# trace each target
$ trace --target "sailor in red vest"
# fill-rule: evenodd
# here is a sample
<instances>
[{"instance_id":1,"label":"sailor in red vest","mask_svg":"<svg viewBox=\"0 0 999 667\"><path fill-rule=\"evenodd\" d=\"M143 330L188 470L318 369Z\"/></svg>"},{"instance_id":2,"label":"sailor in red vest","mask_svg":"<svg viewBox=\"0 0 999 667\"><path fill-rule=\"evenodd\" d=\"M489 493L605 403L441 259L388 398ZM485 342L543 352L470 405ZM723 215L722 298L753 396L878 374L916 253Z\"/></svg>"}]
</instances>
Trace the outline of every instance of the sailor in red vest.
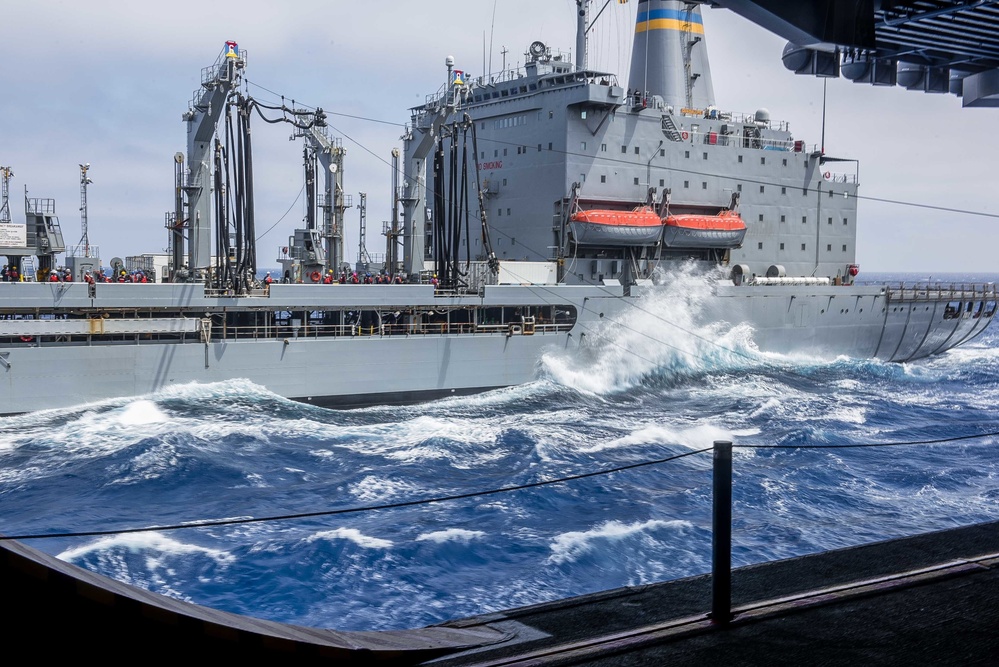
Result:
<instances>
[{"instance_id":1,"label":"sailor in red vest","mask_svg":"<svg viewBox=\"0 0 999 667\"><path fill-rule=\"evenodd\" d=\"M263 281L266 286L268 286L272 284L273 283L273 279L270 272L267 272Z\"/></svg>"},{"instance_id":2,"label":"sailor in red vest","mask_svg":"<svg viewBox=\"0 0 999 667\"><path fill-rule=\"evenodd\" d=\"M58 282L60 281L59 277L58 272L54 270L50 270L49 275L49 282Z\"/></svg>"},{"instance_id":3,"label":"sailor in red vest","mask_svg":"<svg viewBox=\"0 0 999 667\"><path fill-rule=\"evenodd\" d=\"M90 271L86 271L84 275L84 281L88 284L92 285L96 283Z\"/></svg>"}]
</instances>

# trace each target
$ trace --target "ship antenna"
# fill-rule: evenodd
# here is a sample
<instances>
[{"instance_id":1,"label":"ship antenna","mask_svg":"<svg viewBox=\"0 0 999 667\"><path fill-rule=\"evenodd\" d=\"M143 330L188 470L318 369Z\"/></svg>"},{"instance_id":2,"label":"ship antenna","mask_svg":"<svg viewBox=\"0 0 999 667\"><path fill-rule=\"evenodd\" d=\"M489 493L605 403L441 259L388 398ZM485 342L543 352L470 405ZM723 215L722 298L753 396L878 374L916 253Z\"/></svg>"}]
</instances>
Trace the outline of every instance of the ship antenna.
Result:
<instances>
[{"instance_id":1,"label":"ship antenna","mask_svg":"<svg viewBox=\"0 0 999 667\"><path fill-rule=\"evenodd\" d=\"M824 156L825 152L825 141L826 119L826 102L827 78L823 78L823 94L822 117L820 156Z\"/></svg>"},{"instance_id":2,"label":"ship antenna","mask_svg":"<svg viewBox=\"0 0 999 667\"><path fill-rule=\"evenodd\" d=\"M495 24L495 17L497 0L494 0L494 5L493 10L490 30L489 47L489 55L488 74L490 80L492 76L491 63L493 49L493 40Z\"/></svg>"}]
</instances>

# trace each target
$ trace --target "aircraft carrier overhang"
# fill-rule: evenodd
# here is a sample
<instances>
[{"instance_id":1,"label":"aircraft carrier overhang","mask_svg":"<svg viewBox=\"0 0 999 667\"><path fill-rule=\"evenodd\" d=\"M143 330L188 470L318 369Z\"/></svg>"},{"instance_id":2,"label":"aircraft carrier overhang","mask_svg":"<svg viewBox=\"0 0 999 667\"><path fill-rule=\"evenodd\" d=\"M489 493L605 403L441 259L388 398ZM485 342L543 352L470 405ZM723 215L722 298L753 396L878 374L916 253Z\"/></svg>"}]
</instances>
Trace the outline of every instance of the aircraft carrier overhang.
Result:
<instances>
[{"instance_id":1,"label":"aircraft carrier overhang","mask_svg":"<svg viewBox=\"0 0 999 667\"><path fill-rule=\"evenodd\" d=\"M790 3L779 0L714 0L711 5L726 8L789 40L783 54L784 65L796 73L824 77L844 77L858 83L893 86L929 93L948 93L960 96L965 107L999 107L999 0L858 0L854 2L835 0Z\"/></svg>"}]
</instances>

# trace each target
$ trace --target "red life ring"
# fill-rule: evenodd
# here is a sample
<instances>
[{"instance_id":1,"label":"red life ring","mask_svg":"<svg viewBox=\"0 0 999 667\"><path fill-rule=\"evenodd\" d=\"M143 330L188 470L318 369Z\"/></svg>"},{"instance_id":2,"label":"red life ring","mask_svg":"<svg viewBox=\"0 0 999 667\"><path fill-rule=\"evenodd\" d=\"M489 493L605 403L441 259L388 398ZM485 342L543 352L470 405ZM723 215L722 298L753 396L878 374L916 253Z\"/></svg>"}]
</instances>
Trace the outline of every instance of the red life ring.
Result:
<instances>
[{"instance_id":1,"label":"red life ring","mask_svg":"<svg viewBox=\"0 0 999 667\"><path fill-rule=\"evenodd\" d=\"M311 280L314 282L319 282L321 279L321 275L319 271L313 271L310 275Z\"/></svg>"},{"instance_id":2,"label":"red life ring","mask_svg":"<svg viewBox=\"0 0 999 667\"><path fill-rule=\"evenodd\" d=\"M682 133L681 131L681 136L682 140L687 140L689 137L689 135L687 131L683 131Z\"/></svg>"},{"instance_id":3,"label":"red life ring","mask_svg":"<svg viewBox=\"0 0 999 667\"><path fill-rule=\"evenodd\" d=\"M831 172L828 171L823 174L825 180L829 180L831 177Z\"/></svg>"},{"instance_id":4,"label":"red life ring","mask_svg":"<svg viewBox=\"0 0 999 667\"><path fill-rule=\"evenodd\" d=\"M20 339L23 342L32 342L33 340L33 336L21 336Z\"/></svg>"}]
</instances>

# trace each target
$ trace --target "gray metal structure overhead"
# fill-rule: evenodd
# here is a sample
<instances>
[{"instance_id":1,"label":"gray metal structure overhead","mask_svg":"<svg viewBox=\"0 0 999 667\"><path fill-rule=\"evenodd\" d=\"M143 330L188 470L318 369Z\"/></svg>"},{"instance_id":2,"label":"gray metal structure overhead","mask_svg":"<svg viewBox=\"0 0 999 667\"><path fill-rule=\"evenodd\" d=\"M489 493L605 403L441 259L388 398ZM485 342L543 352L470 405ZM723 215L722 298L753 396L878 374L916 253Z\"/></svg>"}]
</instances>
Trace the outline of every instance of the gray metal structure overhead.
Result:
<instances>
[{"instance_id":1,"label":"gray metal structure overhead","mask_svg":"<svg viewBox=\"0 0 999 667\"><path fill-rule=\"evenodd\" d=\"M728 9L789 40L783 56L784 65L798 73L829 77L843 76L854 81L879 85L899 85L911 90L959 95L967 107L999 107L999 0L817 0L810 2L790 2L786 0L714 0L709 4Z\"/></svg>"}]
</instances>

